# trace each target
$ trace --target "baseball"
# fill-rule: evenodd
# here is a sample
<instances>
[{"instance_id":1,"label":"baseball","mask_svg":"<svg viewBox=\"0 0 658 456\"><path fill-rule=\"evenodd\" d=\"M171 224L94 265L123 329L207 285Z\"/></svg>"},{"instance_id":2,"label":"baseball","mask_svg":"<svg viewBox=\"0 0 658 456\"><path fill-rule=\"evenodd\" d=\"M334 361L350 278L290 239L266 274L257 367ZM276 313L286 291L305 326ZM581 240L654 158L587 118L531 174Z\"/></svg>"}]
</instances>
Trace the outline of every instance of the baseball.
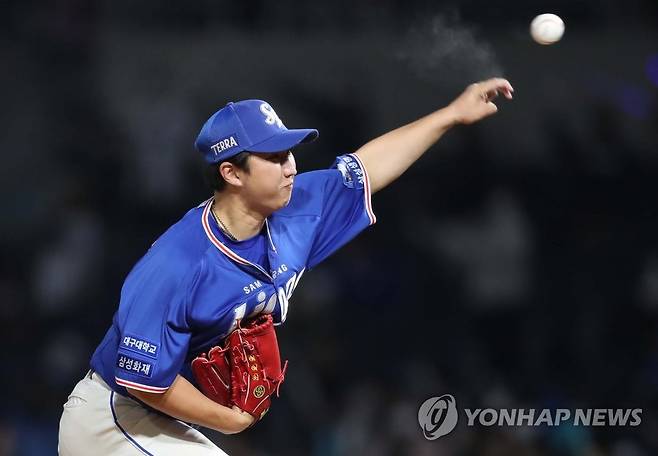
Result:
<instances>
[{"instance_id":1,"label":"baseball","mask_svg":"<svg viewBox=\"0 0 658 456\"><path fill-rule=\"evenodd\" d=\"M564 23L560 17L554 14L547 13L536 16L531 23L530 32L533 39L538 43L544 45L554 44L561 39L564 33L565 27Z\"/></svg>"}]
</instances>

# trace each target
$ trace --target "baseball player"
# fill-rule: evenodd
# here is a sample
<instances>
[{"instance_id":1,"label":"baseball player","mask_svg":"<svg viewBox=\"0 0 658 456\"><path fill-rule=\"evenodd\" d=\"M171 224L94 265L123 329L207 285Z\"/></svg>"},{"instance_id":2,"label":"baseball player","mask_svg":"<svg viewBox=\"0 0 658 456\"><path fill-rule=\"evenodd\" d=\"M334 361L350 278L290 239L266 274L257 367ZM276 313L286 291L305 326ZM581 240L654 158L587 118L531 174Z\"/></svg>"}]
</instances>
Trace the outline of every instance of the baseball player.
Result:
<instances>
[{"instance_id":1,"label":"baseball player","mask_svg":"<svg viewBox=\"0 0 658 456\"><path fill-rule=\"evenodd\" d=\"M228 434L242 432L263 416L284 375L270 323L282 324L288 315L290 299L301 277L375 221L370 196L396 179L453 125L473 123L498 111L491 100L501 93L511 100L513 89L506 79L492 79L471 85L448 106L372 140L353 153L337 157L332 168L298 175L292 149L319 136L314 129L287 129L270 104L256 99L227 104L208 119L194 144L208 163L214 196L188 212L157 239L128 275L122 287L119 307L106 334L91 358L90 370L75 387L64 406L59 428L59 451L61 455L222 455L226 454L189 424L203 426Z\"/></svg>"}]
</instances>

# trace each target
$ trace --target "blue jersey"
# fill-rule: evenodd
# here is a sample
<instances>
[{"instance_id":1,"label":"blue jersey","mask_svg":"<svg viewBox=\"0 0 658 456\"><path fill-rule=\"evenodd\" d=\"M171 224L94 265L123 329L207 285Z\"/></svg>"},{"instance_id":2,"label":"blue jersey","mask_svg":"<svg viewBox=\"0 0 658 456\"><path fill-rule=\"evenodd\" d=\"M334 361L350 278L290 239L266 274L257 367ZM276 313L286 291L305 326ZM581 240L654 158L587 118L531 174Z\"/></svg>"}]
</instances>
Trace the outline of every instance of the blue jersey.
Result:
<instances>
[{"instance_id":1,"label":"blue jersey","mask_svg":"<svg viewBox=\"0 0 658 456\"><path fill-rule=\"evenodd\" d=\"M265 243L254 241L248 244L246 249L231 248L225 240L210 211L212 199L191 210L159 238L133 268L122 287L119 307L113 318L113 324L91 358L91 366L117 393L126 394L125 386L147 392L165 392L179 373L189 378L189 362L197 355L220 343L237 326L237 320L263 313L271 313L276 324L284 323L288 312L290 299L304 272L318 264L376 220L371 208L368 176L357 156L351 154L338 157L332 169L303 173L295 178L291 199L288 205L267 218L264 229ZM250 249L266 248L265 259L258 264L248 261L264 256Z\"/></svg>"}]
</instances>

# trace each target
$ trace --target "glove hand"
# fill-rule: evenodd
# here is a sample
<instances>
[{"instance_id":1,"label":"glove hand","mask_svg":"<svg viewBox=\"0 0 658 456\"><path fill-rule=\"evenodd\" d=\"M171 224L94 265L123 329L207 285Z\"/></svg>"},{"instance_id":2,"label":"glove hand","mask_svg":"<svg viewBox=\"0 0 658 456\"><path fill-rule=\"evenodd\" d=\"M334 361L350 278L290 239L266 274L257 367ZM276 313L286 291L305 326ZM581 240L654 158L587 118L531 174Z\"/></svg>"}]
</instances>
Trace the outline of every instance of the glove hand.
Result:
<instances>
[{"instance_id":1,"label":"glove hand","mask_svg":"<svg viewBox=\"0 0 658 456\"><path fill-rule=\"evenodd\" d=\"M271 315L262 315L246 322L228 336L226 343L231 366L231 402L249 413L257 419L261 419L269 409L271 402L271 397L275 392L278 396L279 385L284 381L287 362L282 369L278 345Z\"/></svg>"},{"instance_id":2,"label":"glove hand","mask_svg":"<svg viewBox=\"0 0 658 456\"><path fill-rule=\"evenodd\" d=\"M192 371L199 387L204 394L216 402L227 407L231 405L230 398L230 394L231 372L226 348L216 346L210 349L207 356L203 353L196 357L191 364Z\"/></svg>"},{"instance_id":3,"label":"glove hand","mask_svg":"<svg viewBox=\"0 0 658 456\"><path fill-rule=\"evenodd\" d=\"M191 366L196 382L203 393L212 400L220 404L250 415L249 426L264 416L271 404L271 396L278 393L279 387L284 380L287 362L282 366L275 332L271 315L262 315L238 325L238 328L227 336L222 347L217 346L210 349L207 356L203 353L193 360Z\"/></svg>"}]
</instances>

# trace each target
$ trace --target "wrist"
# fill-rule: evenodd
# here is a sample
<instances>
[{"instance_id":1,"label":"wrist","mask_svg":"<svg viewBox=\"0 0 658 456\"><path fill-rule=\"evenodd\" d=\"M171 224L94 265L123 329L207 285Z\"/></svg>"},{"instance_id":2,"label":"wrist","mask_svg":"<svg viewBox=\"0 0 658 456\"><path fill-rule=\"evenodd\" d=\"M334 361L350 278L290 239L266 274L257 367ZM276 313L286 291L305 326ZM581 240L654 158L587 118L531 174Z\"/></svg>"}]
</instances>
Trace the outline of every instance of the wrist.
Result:
<instances>
[{"instance_id":1,"label":"wrist","mask_svg":"<svg viewBox=\"0 0 658 456\"><path fill-rule=\"evenodd\" d=\"M463 123L463 116L459 113L459 109L452 103L447 106L439 111L442 113L445 119L444 121L447 126L446 129Z\"/></svg>"},{"instance_id":2,"label":"wrist","mask_svg":"<svg viewBox=\"0 0 658 456\"><path fill-rule=\"evenodd\" d=\"M241 411L241 410L234 406L230 409L230 414L226 424L220 431L225 434L234 434L239 433L245 430L253 424L255 420L253 416L246 412Z\"/></svg>"},{"instance_id":3,"label":"wrist","mask_svg":"<svg viewBox=\"0 0 658 456\"><path fill-rule=\"evenodd\" d=\"M209 426L213 429L227 435L238 433L245 429L244 422L244 418L237 412L234 409L215 403L216 406L215 411L215 415L213 419L213 425Z\"/></svg>"},{"instance_id":4,"label":"wrist","mask_svg":"<svg viewBox=\"0 0 658 456\"><path fill-rule=\"evenodd\" d=\"M250 413L234 408L234 410L238 416L238 420L241 430L245 430L254 424L256 420Z\"/></svg>"}]
</instances>

